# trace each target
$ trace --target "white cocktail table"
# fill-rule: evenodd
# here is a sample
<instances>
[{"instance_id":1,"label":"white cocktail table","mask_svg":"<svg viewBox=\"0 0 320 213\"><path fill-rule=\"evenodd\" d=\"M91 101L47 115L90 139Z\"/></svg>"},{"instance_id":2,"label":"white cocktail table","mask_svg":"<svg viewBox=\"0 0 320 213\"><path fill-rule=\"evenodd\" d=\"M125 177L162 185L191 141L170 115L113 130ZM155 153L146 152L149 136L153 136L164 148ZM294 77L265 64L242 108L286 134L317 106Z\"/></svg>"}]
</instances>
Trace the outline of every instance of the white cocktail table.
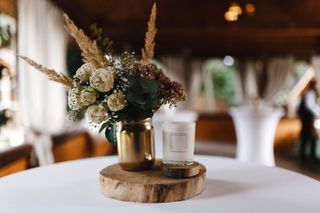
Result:
<instances>
[{"instance_id":1,"label":"white cocktail table","mask_svg":"<svg viewBox=\"0 0 320 213\"><path fill-rule=\"evenodd\" d=\"M267 167L249 163L243 163L232 159L206 156L196 156L196 160L204 164L207 168L207 180L206 189L198 196L189 200L170 203L163 203L149 204L126 202L111 199L102 195L99 190L99 171L106 166L117 162L117 157L105 157L66 162L29 170L9 176L0 179L0 213L98 213L114 212L118 213L125 212L157 212L161 213L178 212L242 213L258 212L277 213L312 212L316 213L320 212L320 182L302 175L278 168Z\"/></svg>"}]
</instances>

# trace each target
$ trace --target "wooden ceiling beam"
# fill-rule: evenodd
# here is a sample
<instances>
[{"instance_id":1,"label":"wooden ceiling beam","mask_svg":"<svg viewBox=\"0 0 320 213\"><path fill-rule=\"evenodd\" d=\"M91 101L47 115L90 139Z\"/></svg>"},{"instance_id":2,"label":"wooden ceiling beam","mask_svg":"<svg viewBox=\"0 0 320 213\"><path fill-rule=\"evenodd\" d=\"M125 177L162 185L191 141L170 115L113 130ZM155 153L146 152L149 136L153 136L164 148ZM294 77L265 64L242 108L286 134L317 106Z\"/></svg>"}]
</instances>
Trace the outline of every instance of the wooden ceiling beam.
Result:
<instances>
[{"instance_id":1,"label":"wooden ceiling beam","mask_svg":"<svg viewBox=\"0 0 320 213\"><path fill-rule=\"evenodd\" d=\"M256 7L256 12L254 16L241 15L236 23L231 23L224 20L224 13L230 5L230 1L194 0L157 0L158 14L157 21L158 33L156 38L158 54L180 54L187 49L197 55L222 55L228 53L239 55L276 54L284 54L309 55L320 51L320 18L318 14L320 10L320 0L250 0ZM63 0L53 0L82 28L88 33L91 24L96 23L104 28L105 35L115 41L115 46L120 50L127 48L139 51L143 43L151 6L153 2L149 0ZM235 0L243 7L249 1L241 0Z\"/></svg>"}]
</instances>

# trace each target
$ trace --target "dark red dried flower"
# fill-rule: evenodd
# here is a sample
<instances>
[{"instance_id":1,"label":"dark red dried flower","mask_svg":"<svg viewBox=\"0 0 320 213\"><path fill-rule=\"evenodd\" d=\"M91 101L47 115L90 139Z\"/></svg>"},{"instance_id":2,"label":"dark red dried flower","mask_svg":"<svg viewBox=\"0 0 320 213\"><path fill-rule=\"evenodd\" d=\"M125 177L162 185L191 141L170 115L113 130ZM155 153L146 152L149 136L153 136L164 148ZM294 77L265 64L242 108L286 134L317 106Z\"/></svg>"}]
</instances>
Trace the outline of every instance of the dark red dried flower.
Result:
<instances>
[{"instance_id":1,"label":"dark red dried flower","mask_svg":"<svg viewBox=\"0 0 320 213\"><path fill-rule=\"evenodd\" d=\"M130 74L131 75L139 75L144 78L150 80L158 80L160 84L159 90L159 94L160 104L168 104L171 106L176 106L177 102L186 100L185 99L185 94L183 88L181 84L175 81L171 81L163 72L160 68L153 64L144 64L140 62L135 62L133 66L133 68Z\"/></svg>"}]
</instances>

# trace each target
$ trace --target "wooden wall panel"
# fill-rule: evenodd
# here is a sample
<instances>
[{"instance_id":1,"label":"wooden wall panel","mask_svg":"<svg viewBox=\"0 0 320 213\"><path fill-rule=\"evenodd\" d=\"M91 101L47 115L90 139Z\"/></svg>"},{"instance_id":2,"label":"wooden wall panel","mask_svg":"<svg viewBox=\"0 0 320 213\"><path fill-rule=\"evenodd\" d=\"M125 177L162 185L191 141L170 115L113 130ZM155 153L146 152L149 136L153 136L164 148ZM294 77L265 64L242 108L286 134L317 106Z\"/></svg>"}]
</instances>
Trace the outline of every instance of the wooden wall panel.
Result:
<instances>
[{"instance_id":1,"label":"wooden wall panel","mask_svg":"<svg viewBox=\"0 0 320 213\"><path fill-rule=\"evenodd\" d=\"M231 117L227 114L214 114L212 115L200 115L200 117L196 124L196 139L201 140L205 140L234 143L236 141L236 137L235 130Z\"/></svg>"},{"instance_id":2,"label":"wooden wall panel","mask_svg":"<svg viewBox=\"0 0 320 213\"><path fill-rule=\"evenodd\" d=\"M88 133L84 132L76 132L74 133L61 135L59 136L53 137L54 144L53 145L53 153L55 161L56 162L60 162L64 161L80 159L85 158L90 156L91 144L91 139Z\"/></svg>"},{"instance_id":3,"label":"wooden wall panel","mask_svg":"<svg viewBox=\"0 0 320 213\"><path fill-rule=\"evenodd\" d=\"M24 158L19 158L21 159L18 159L1 167L0 168L0 177L2 177L8 175L25 170L28 168L28 159Z\"/></svg>"},{"instance_id":4,"label":"wooden wall panel","mask_svg":"<svg viewBox=\"0 0 320 213\"><path fill-rule=\"evenodd\" d=\"M53 137L54 142L53 151L55 162L59 162L71 160L81 159L89 157L105 156L114 153L115 149L106 139L102 138L93 138L89 133L85 132L74 132Z\"/></svg>"},{"instance_id":5,"label":"wooden wall panel","mask_svg":"<svg viewBox=\"0 0 320 213\"><path fill-rule=\"evenodd\" d=\"M0 177L7 175L12 174L16 172L22 171L28 168L29 168L29 162L32 149L32 146L27 144L23 144L12 148L2 152L0 152Z\"/></svg>"}]
</instances>

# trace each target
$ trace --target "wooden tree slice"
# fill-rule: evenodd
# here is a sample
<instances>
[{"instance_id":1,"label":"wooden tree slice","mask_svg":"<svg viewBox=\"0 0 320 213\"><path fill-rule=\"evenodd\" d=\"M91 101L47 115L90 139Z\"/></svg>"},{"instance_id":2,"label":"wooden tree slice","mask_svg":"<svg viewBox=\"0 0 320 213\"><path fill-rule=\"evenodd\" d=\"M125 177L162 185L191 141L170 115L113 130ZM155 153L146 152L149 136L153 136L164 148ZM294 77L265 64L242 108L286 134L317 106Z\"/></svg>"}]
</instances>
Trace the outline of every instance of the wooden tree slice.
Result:
<instances>
[{"instance_id":1,"label":"wooden tree slice","mask_svg":"<svg viewBox=\"0 0 320 213\"><path fill-rule=\"evenodd\" d=\"M200 166L201 165L197 162L193 162L192 164L183 166L172 165L164 164L161 165L161 170L162 174L168 177L178 178L182 178L191 177L195 176L199 174Z\"/></svg>"},{"instance_id":2,"label":"wooden tree slice","mask_svg":"<svg viewBox=\"0 0 320 213\"><path fill-rule=\"evenodd\" d=\"M205 184L205 180L206 168L200 163L199 174L193 177L179 179L166 177L161 174L160 162L157 161L153 169L145 171L133 172L122 170L117 163L107 167L100 171L100 188L103 194L111 198L124 201L129 201L146 203L163 202L172 202L191 198L199 194L203 191Z\"/></svg>"}]
</instances>

